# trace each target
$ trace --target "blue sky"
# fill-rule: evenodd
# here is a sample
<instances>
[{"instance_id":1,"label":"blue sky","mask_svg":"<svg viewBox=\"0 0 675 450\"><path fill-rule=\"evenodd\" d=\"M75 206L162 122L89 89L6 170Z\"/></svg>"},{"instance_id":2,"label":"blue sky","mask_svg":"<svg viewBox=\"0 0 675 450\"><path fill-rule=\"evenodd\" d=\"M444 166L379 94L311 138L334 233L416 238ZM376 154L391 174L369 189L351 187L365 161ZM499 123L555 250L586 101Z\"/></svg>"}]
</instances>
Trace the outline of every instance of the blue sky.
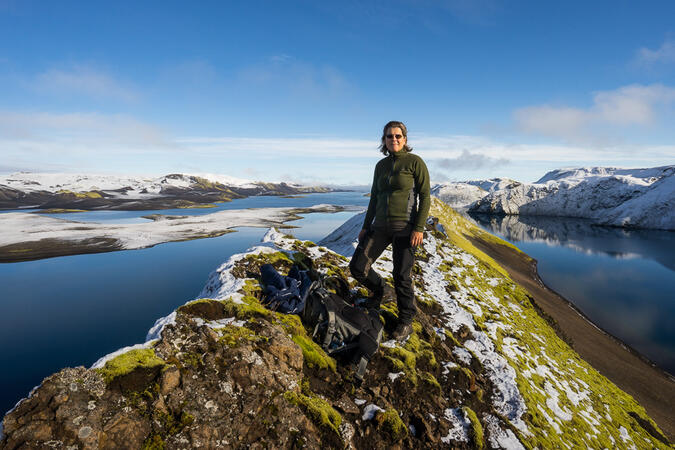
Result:
<instances>
[{"instance_id":1,"label":"blue sky","mask_svg":"<svg viewBox=\"0 0 675 450\"><path fill-rule=\"evenodd\" d=\"M596 165L638 167L675 164L675 1L635 1L559 2L479 0L342 1L338 3L314 1L182 2L96 2L0 0L0 173L20 170L127 174L216 173L251 179L341 184L369 184L383 124L394 118L409 125L409 143L423 156L435 181L504 176L532 182L553 168Z\"/></svg>"}]
</instances>

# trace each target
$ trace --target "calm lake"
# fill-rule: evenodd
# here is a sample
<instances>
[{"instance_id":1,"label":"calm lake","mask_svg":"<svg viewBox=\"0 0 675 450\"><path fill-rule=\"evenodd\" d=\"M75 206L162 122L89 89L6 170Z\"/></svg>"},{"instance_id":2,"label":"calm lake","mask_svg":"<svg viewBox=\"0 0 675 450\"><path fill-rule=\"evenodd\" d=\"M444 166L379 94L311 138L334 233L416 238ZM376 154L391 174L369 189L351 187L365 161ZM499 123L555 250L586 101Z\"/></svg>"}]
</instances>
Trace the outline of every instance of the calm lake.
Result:
<instances>
[{"instance_id":1,"label":"calm lake","mask_svg":"<svg viewBox=\"0 0 675 450\"><path fill-rule=\"evenodd\" d=\"M584 220L563 218L471 215L484 229L507 240L538 261L538 271L544 283L573 303L596 324L644 355L671 374L675 374L675 232L651 230L632 230L595 226Z\"/></svg>"}]
</instances>

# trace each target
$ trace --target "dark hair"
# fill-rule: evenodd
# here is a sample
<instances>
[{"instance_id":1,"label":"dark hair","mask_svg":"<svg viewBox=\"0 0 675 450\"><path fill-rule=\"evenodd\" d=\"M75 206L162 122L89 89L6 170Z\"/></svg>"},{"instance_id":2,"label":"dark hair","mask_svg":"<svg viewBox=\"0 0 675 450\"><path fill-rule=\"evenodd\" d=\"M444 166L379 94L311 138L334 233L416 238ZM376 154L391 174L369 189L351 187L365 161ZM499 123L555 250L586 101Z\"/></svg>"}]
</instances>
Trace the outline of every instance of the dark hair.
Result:
<instances>
[{"instance_id":1,"label":"dark hair","mask_svg":"<svg viewBox=\"0 0 675 450\"><path fill-rule=\"evenodd\" d=\"M386 137L387 131L391 128L400 128L404 137L406 138L406 144L403 146L402 151L412 152L414 148L408 146L407 139L407 128L402 122L398 121L390 121L384 126L380 144L379 149L384 155L389 155L389 151L386 146Z\"/></svg>"}]
</instances>

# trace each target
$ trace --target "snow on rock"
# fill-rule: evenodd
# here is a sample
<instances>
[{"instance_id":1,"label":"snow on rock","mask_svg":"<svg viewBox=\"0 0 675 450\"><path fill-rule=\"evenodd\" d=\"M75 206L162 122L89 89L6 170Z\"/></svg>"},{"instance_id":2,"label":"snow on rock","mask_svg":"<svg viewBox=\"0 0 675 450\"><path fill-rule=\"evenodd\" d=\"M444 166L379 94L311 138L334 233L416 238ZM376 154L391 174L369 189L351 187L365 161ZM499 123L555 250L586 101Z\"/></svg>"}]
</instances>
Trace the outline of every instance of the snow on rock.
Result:
<instances>
[{"instance_id":1,"label":"snow on rock","mask_svg":"<svg viewBox=\"0 0 675 450\"><path fill-rule=\"evenodd\" d=\"M449 183L437 184L431 188L431 194L437 197L450 206L456 208L465 208L486 196L489 192L480 187L461 182L447 182Z\"/></svg>"},{"instance_id":2,"label":"snow on rock","mask_svg":"<svg viewBox=\"0 0 675 450\"><path fill-rule=\"evenodd\" d=\"M101 191L133 198L134 197L142 198L144 194L157 195L167 188L190 188L199 183L197 177L226 186L244 188L256 188L257 184L251 181L217 174L173 174L161 176L125 176L94 174L49 173L18 172L0 178L0 184L26 192L35 191L45 191L55 193L59 191L85 192L90 191Z\"/></svg>"},{"instance_id":3,"label":"snow on rock","mask_svg":"<svg viewBox=\"0 0 675 450\"><path fill-rule=\"evenodd\" d=\"M362 417L362 420L372 420L378 412L384 412L385 410L374 404L368 404L364 409Z\"/></svg>"},{"instance_id":4,"label":"snow on rock","mask_svg":"<svg viewBox=\"0 0 675 450\"><path fill-rule=\"evenodd\" d=\"M175 311L164 317L157 319L155 323L148 332L146 338L146 342L149 341L160 338L162 330L168 325L175 324L176 317L176 313Z\"/></svg>"},{"instance_id":5,"label":"snow on rock","mask_svg":"<svg viewBox=\"0 0 675 450\"><path fill-rule=\"evenodd\" d=\"M469 211L482 213L572 217L593 219L595 223L613 226L675 230L675 166L663 166L649 169L626 169L598 167L556 170L548 173L535 183L514 183L491 192L471 205Z\"/></svg>"},{"instance_id":6,"label":"snow on rock","mask_svg":"<svg viewBox=\"0 0 675 450\"><path fill-rule=\"evenodd\" d=\"M444 418L450 422L451 426L446 436L441 437L441 441L446 444L454 441L465 442L469 442L469 431L471 423L464 412L459 408L450 408L445 410Z\"/></svg>"},{"instance_id":7,"label":"snow on rock","mask_svg":"<svg viewBox=\"0 0 675 450\"><path fill-rule=\"evenodd\" d=\"M513 432L509 429L503 430L500 428L498 419L492 415L486 414L484 418L488 432L490 447L495 449L499 448L513 450L524 450L525 448L520 442Z\"/></svg>"}]
</instances>

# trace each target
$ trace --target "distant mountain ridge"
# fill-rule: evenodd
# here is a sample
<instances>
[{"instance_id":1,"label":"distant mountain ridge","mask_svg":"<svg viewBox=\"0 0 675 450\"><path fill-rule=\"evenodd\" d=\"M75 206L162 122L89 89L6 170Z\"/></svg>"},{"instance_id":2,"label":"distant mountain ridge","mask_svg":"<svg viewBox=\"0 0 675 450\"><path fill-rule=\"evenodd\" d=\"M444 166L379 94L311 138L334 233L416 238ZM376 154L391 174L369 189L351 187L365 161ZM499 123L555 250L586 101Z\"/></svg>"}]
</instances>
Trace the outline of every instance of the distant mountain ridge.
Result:
<instances>
[{"instance_id":1,"label":"distant mountain ridge","mask_svg":"<svg viewBox=\"0 0 675 450\"><path fill-rule=\"evenodd\" d=\"M21 172L0 178L0 208L4 209L33 207L43 209L56 208L140 210L208 206L212 203L258 195L293 195L316 192L328 192L332 189L320 187L307 187L295 184L252 181L221 175L211 174L194 175L184 174L170 174L158 177L69 174L54 174Z\"/></svg>"},{"instance_id":2,"label":"distant mountain ridge","mask_svg":"<svg viewBox=\"0 0 675 450\"><path fill-rule=\"evenodd\" d=\"M454 207L464 208L471 212L504 215L520 215L568 217L593 219L595 224L632 228L675 230L675 165L650 168L627 169L608 167L567 168L550 171L534 183L523 183L502 178L438 184L432 188L432 194Z\"/></svg>"}]
</instances>

